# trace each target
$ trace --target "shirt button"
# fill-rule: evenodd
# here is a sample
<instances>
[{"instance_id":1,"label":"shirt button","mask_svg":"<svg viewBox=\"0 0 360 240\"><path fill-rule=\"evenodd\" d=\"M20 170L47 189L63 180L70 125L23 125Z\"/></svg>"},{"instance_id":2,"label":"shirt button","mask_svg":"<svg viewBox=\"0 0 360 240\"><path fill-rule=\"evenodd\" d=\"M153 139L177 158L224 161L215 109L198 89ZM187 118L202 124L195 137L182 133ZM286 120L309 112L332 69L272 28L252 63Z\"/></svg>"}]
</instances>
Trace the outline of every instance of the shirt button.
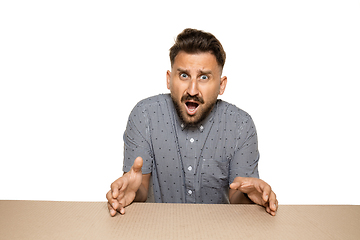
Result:
<instances>
[{"instance_id":1,"label":"shirt button","mask_svg":"<svg viewBox=\"0 0 360 240\"><path fill-rule=\"evenodd\" d=\"M205 128L201 125L200 128L201 131Z\"/></svg>"},{"instance_id":2,"label":"shirt button","mask_svg":"<svg viewBox=\"0 0 360 240\"><path fill-rule=\"evenodd\" d=\"M182 129L184 126L184 124L181 124Z\"/></svg>"},{"instance_id":3,"label":"shirt button","mask_svg":"<svg viewBox=\"0 0 360 240\"><path fill-rule=\"evenodd\" d=\"M192 194L192 190L188 190L188 194L191 195Z\"/></svg>"},{"instance_id":4,"label":"shirt button","mask_svg":"<svg viewBox=\"0 0 360 240\"><path fill-rule=\"evenodd\" d=\"M192 166L190 166L187 168L190 172L192 170Z\"/></svg>"},{"instance_id":5,"label":"shirt button","mask_svg":"<svg viewBox=\"0 0 360 240\"><path fill-rule=\"evenodd\" d=\"M193 137L192 139L191 137L190 142L193 143L194 141Z\"/></svg>"}]
</instances>

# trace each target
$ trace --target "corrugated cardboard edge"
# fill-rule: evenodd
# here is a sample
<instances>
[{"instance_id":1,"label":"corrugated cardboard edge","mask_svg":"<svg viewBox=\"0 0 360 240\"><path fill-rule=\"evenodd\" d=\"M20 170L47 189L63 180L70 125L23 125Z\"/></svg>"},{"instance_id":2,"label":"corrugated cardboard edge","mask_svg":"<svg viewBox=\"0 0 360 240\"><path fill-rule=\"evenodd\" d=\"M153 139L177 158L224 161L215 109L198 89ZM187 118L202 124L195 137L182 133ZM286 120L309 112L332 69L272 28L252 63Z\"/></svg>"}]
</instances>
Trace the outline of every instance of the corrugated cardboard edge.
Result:
<instances>
[{"instance_id":1,"label":"corrugated cardboard edge","mask_svg":"<svg viewBox=\"0 0 360 240\"><path fill-rule=\"evenodd\" d=\"M0 239L108 239L221 239L360 239L360 206L291 206L281 205L275 218L265 212L264 208L256 205L220 205L135 203L126 208L126 214L110 217L105 202L57 202L35 201L0 201Z\"/></svg>"}]
</instances>

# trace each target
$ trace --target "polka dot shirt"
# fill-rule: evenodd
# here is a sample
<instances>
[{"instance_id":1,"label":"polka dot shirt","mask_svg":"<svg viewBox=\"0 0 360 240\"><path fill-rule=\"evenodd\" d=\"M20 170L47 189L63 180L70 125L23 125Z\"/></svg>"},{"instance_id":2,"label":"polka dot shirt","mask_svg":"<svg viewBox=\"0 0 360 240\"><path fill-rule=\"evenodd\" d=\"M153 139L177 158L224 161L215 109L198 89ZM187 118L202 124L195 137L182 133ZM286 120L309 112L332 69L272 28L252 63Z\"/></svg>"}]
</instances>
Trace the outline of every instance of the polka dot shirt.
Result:
<instances>
[{"instance_id":1,"label":"polka dot shirt","mask_svg":"<svg viewBox=\"0 0 360 240\"><path fill-rule=\"evenodd\" d=\"M229 186L237 176L259 178L258 169L259 156L256 130L251 117L244 111L222 100L218 100L212 112L200 123L196 126L186 126L178 117L171 98L169 94L161 94L141 101L135 106L130 115L124 135L124 158L123 171L128 173L136 157L141 156L144 161L142 170L144 174L151 173L152 177L153 191L155 202L182 203L229 203L228 194Z\"/></svg>"}]
</instances>

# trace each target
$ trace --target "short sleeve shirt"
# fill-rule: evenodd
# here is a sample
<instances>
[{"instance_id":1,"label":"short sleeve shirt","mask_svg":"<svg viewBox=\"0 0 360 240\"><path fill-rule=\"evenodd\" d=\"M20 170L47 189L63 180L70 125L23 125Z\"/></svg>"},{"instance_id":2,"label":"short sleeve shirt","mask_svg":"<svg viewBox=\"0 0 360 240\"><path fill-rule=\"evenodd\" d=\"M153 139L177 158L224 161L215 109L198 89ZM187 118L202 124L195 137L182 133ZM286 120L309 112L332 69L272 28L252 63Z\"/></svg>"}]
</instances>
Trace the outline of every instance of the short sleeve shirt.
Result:
<instances>
[{"instance_id":1,"label":"short sleeve shirt","mask_svg":"<svg viewBox=\"0 0 360 240\"><path fill-rule=\"evenodd\" d=\"M218 99L213 109L206 118L196 126L188 126L179 119L170 94L161 94L140 101L131 112L124 135L124 155L123 172L129 172L136 157L141 156L144 162L142 169L143 174L151 173L155 202L168 203L229 203L228 193L229 187L236 177L259 177L258 170L259 155L256 129L252 119L249 114L233 105Z\"/></svg>"}]
</instances>

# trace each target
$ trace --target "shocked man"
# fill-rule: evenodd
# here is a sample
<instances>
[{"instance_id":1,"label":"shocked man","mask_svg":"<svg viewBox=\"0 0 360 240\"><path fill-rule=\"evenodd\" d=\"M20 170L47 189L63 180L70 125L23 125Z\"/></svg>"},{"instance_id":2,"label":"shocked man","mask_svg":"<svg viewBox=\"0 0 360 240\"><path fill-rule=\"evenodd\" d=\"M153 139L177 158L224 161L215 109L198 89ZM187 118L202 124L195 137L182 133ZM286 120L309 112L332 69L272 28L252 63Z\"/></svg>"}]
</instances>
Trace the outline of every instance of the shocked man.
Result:
<instances>
[{"instance_id":1,"label":"shocked man","mask_svg":"<svg viewBox=\"0 0 360 240\"><path fill-rule=\"evenodd\" d=\"M171 94L163 94L151 97L141 101L135 106L130 115L124 135L124 150L123 175L111 184L111 189L107 194L108 206L111 216L115 216L116 212L125 213L125 207L135 201L146 201L149 193L149 183L152 182L152 189L155 202L169 203L255 203L263 206L268 213L275 216L278 206L276 196L269 184L259 178L258 169L259 156L256 130L252 119L249 114L233 105L219 99L218 96L224 93L227 82L227 77L221 75L225 63L226 55L220 42L212 34L193 29L185 29L177 38L170 50L171 71L166 72L167 86Z\"/></svg>"}]
</instances>

